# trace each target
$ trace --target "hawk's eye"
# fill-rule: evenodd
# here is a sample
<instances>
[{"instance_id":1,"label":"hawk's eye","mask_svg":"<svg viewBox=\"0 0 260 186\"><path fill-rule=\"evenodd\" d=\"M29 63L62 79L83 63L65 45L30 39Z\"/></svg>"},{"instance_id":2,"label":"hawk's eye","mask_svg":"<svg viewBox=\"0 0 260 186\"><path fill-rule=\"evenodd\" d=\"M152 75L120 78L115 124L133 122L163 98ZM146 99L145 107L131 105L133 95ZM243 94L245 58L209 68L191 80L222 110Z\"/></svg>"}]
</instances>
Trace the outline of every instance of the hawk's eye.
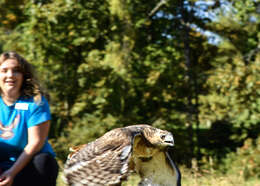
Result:
<instances>
[{"instance_id":1,"label":"hawk's eye","mask_svg":"<svg viewBox=\"0 0 260 186\"><path fill-rule=\"evenodd\" d=\"M162 135L160 136L162 140L164 140L166 136L167 135Z\"/></svg>"}]
</instances>

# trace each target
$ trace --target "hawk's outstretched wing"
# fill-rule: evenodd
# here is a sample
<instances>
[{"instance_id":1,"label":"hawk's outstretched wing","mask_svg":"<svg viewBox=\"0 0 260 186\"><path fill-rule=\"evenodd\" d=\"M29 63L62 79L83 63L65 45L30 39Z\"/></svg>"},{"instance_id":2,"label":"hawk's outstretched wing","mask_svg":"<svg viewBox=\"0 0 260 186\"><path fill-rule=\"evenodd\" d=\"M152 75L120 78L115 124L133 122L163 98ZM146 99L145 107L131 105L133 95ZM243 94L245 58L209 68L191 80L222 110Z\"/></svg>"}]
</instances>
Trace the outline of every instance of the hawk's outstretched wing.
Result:
<instances>
[{"instance_id":1,"label":"hawk's outstretched wing","mask_svg":"<svg viewBox=\"0 0 260 186\"><path fill-rule=\"evenodd\" d=\"M132 148L131 143L131 136L128 136L128 134L123 132L122 129L116 129L107 133L103 136L94 141L82 146L78 151L73 153L66 163L64 171L66 181L69 185L73 185L73 183L78 183L78 185L99 186L119 184L118 183L127 176L128 170L128 163L130 156Z\"/></svg>"}]
</instances>

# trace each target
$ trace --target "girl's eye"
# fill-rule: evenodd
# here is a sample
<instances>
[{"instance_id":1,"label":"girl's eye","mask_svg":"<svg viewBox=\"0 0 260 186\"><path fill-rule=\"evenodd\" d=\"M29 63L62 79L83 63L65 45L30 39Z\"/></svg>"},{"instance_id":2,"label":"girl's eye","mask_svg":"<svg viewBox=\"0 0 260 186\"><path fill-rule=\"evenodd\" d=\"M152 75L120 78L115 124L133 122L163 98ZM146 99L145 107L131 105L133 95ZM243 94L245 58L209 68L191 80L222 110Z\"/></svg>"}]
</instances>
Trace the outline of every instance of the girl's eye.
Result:
<instances>
[{"instance_id":1,"label":"girl's eye","mask_svg":"<svg viewBox=\"0 0 260 186\"><path fill-rule=\"evenodd\" d=\"M20 73L21 71L21 70L17 68L18 69L14 69L13 72L16 73Z\"/></svg>"},{"instance_id":2,"label":"girl's eye","mask_svg":"<svg viewBox=\"0 0 260 186\"><path fill-rule=\"evenodd\" d=\"M1 69L0 72L2 73L6 73L8 71L5 69Z\"/></svg>"},{"instance_id":3,"label":"girl's eye","mask_svg":"<svg viewBox=\"0 0 260 186\"><path fill-rule=\"evenodd\" d=\"M6 72L10 71L15 74L21 73L21 70L18 68L7 70L9 69L2 68L4 69L0 69L0 73L8 73Z\"/></svg>"}]
</instances>

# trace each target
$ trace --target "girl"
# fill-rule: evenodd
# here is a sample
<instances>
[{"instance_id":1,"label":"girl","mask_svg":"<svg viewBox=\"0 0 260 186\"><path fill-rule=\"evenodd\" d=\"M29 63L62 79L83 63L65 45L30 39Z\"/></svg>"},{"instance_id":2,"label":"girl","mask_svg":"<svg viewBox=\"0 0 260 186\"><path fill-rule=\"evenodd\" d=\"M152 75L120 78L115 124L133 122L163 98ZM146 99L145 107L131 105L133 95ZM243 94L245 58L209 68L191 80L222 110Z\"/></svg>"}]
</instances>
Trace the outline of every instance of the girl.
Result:
<instances>
[{"instance_id":1,"label":"girl","mask_svg":"<svg viewBox=\"0 0 260 186\"><path fill-rule=\"evenodd\" d=\"M0 169L2 173L0 173L0 186L21 186L25 185L30 186L55 186L58 172L58 167L53 150L47 140L51 118L49 106L44 94L39 85L32 71L32 67L25 59L15 52L5 52L0 57Z\"/></svg>"}]
</instances>

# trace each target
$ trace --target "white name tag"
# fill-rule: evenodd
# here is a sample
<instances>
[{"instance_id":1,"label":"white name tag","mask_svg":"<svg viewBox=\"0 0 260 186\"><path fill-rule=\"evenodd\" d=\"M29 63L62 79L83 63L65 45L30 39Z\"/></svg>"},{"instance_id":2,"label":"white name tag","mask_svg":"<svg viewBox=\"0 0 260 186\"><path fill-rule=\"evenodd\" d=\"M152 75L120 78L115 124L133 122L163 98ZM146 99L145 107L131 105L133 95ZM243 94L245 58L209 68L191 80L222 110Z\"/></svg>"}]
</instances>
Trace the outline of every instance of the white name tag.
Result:
<instances>
[{"instance_id":1,"label":"white name tag","mask_svg":"<svg viewBox=\"0 0 260 186\"><path fill-rule=\"evenodd\" d=\"M16 103L15 105L15 109L22 110L28 110L28 104L26 103Z\"/></svg>"}]
</instances>

